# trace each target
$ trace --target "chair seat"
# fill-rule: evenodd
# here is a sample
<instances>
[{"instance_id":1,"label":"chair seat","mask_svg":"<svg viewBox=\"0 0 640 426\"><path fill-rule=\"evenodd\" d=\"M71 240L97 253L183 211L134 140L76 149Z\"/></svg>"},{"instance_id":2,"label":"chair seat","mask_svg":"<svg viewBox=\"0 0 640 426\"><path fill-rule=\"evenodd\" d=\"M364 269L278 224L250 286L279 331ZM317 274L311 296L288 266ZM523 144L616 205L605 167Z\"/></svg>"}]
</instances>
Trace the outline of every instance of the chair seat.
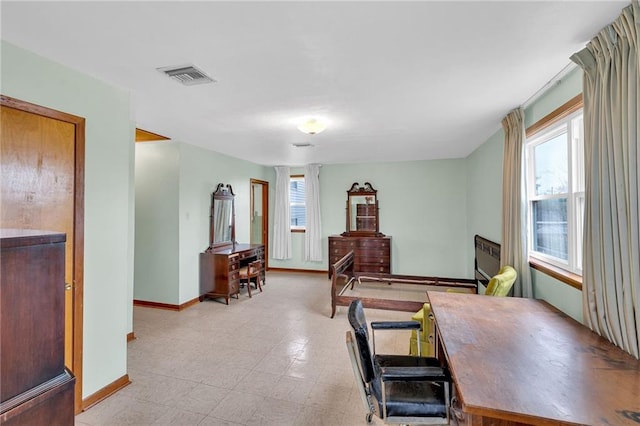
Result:
<instances>
[{"instance_id":1,"label":"chair seat","mask_svg":"<svg viewBox=\"0 0 640 426\"><path fill-rule=\"evenodd\" d=\"M447 408L445 403L444 386L431 382L420 382L405 381L401 382L386 382L386 400L387 416L396 417L440 417L445 418L447 415Z\"/></svg>"},{"instance_id":2,"label":"chair seat","mask_svg":"<svg viewBox=\"0 0 640 426\"><path fill-rule=\"evenodd\" d=\"M254 261L247 265L240 268L238 272L239 272L239 278L240 282L247 281L247 288L249 297L252 297L251 290L251 285L253 280L255 283L255 287L262 293L261 279L260 274L262 265L261 261Z\"/></svg>"},{"instance_id":3,"label":"chair seat","mask_svg":"<svg viewBox=\"0 0 640 426\"><path fill-rule=\"evenodd\" d=\"M245 278L245 279L250 276L255 276L259 273L259 269L257 268L251 268L247 266L244 266L239 269L239 273L240 277Z\"/></svg>"}]
</instances>

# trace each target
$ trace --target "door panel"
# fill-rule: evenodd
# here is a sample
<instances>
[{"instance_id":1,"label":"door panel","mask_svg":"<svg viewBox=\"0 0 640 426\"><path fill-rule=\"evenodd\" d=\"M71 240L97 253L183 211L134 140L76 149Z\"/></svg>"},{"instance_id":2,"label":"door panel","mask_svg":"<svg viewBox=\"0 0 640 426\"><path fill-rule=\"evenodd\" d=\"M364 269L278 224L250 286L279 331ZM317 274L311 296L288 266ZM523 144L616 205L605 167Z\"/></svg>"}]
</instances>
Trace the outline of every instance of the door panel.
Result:
<instances>
[{"instance_id":1,"label":"door panel","mask_svg":"<svg viewBox=\"0 0 640 426\"><path fill-rule=\"evenodd\" d=\"M265 248L265 269L267 268L268 258L268 182L255 179L250 179L251 194L250 203L251 214L250 223L250 243L255 244L264 244Z\"/></svg>"},{"instance_id":2,"label":"door panel","mask_svg":"<svg viewBox=\"0 0 640 426\"><path fill-rule=\"evenodd\" d=\"M82 361L82 282L83 244L83 191L84 149L84 119L3 96L1 110L0 167L0 211L0 226L6 228L40 229L66 233L65 258L65 282L69 285L65 295L65 365L76 375L76 413L80 411L81 405Z\"/></svg>"}]
</instances>

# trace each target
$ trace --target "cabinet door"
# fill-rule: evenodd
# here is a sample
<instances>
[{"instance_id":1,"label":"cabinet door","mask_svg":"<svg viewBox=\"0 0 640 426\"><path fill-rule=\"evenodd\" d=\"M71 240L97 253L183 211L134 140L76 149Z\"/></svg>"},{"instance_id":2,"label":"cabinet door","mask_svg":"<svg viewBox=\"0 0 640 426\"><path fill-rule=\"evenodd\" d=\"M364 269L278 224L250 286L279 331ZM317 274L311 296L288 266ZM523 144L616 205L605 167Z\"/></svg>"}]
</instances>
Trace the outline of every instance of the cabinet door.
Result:
<instances>
[{"instance_id":1,"label":"cabinet door","mask_svg":"<svg viewBox=\"0 0 640 426\"><path fill-rule=\"evenodd\" d=\"M0 359L0 403L25 393L53 379L64 371L64 266L65 247L63 235L55 234L51 236L43 236L44 243L38 243L38 236L21 238L24 244L7 248L2 247L0 259L1 278L0 285L0 333L2 352Z\"/></svg>"},{"instance_id":2,"label":"cabinet door","mask_svg":"<svg viewBox=\"0 0 640 426\"><path fill-rule=\"evenodd\" d=\"M214 254L205 252L200 254L200 269L199 284L200 296L208 293L213 292L214 288L215 264L214 258Z\"/></svg>"}]
</instances>

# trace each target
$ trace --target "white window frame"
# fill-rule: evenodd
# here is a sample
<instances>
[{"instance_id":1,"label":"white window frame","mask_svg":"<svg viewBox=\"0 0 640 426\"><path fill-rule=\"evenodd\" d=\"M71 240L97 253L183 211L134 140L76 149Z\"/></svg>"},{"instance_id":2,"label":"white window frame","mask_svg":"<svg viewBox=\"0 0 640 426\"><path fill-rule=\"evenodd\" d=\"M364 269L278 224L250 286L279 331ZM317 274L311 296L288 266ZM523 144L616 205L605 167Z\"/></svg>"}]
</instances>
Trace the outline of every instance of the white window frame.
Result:
<instances>
[{"instance_id":1,"label":"white window frame","mask_svg":"<svg viewBox=\"0 0 640 426\"><path fill-rule=\"evenodd\" d=\"M582 256L584 205L584 173L583 108L579 109L555 121L543 129L527 137L526 144L527 201L527 217L529 241L528 253L530 258L537 259L577 275L582 275ZM532 225L533 201L566 198L567 202L567 249L568 255L566 260L533 250L534 230ZM564 127L567 133L568 182L567 192L558 194L536 195L535 190L535 167L534 148L552 139L560 134L564 133Z\"/></svg>"}]
</instances>

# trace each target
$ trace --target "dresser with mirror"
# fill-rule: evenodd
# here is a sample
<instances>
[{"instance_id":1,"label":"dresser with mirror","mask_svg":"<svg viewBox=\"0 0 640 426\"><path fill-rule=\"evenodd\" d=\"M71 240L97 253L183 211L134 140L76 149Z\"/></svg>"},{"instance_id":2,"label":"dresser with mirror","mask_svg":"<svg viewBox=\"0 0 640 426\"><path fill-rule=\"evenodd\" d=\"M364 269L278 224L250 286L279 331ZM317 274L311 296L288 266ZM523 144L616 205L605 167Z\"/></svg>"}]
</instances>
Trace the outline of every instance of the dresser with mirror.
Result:
<instances>
[{"instance_id":1,"label":"dresser with mirror","mask_svg":"<svg viewBox=\"0 0 640 426\"><path fill-rule=\"evenodd\" d=\"M259 278L264 284L265 278L265 248L263 244L246 244L235 242L235 195L231 186L220 183L211 196L209 236L209 245L205 251L200 254L200 280L199 284L200 302L207 298L224 298L227 305L232 296L238 296L240 286L239 273L240 268L256 260L261 262L260 274Z\"/></svg>"},{"instance_id":2,"label":"dresser with mirror","mask_svg":"<svg viewBox=\"0 0 640 426\"><path fill-rule=\"evenodd\" d=\"M391 273L391 237L385 235L379 231L379 209L377 197L377 192L368 181L362 187L356 182L347 190L346 213L346 230L341 234L328 237L328 272L331 277L331 265L335 263L350 251L354 251L354 271L359 272L382 273Z\"/></svg>"}]
</instances>

